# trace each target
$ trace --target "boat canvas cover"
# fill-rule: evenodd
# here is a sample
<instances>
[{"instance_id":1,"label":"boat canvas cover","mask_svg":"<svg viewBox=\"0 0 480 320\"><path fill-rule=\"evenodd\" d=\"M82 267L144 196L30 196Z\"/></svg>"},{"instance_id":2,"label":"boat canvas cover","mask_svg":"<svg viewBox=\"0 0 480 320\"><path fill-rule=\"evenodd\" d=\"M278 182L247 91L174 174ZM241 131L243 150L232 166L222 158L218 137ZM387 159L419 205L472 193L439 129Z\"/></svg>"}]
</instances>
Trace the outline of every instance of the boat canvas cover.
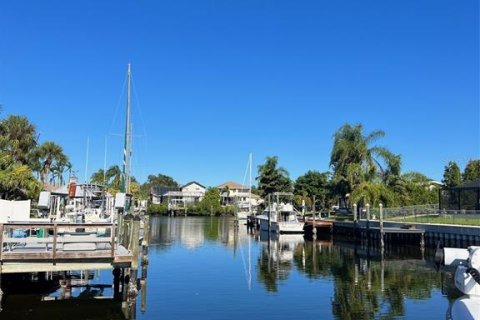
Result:
<instances>
[{"instance_id":1,"label":"boat canvas cover","mask_svg":"<svg viewBox=\"0 0 480 320\"><path fill-rule=\"evenodd\" d=\"M28 221L30 218L30 212L31 200L16 201L12 201L0 199L0 223L15 222L19 222Z\"/></svg>"}]
</instances>

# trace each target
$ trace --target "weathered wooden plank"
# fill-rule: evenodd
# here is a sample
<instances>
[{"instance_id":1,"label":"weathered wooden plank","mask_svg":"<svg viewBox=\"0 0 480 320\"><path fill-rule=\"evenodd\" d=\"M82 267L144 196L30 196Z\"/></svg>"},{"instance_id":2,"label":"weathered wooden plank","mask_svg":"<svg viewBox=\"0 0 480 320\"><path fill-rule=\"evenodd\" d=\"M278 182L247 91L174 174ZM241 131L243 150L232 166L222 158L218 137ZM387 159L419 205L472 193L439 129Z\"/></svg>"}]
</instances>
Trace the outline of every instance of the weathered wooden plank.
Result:
<instances>
[{"instance_id":1,"label":"weathered wooden plank","mask_svg":"<svg viewBox=\"0 0 480 320\"><path fill-rule=\"evenodd\" d=\"M131 256L115 256L114 260L113 262L117 264L122 263L131 263L133 258L133 256L129 255Z\"/></svg>"},{"instance_id":2,"label":"weathered wooden plank","mask_svg":"<svg viewBox=\"0 0 480 320\"><path fill-rule=\"evenodd\" d=\"M58 251L57 254L57 259L89 259L106 258L111 259L110 250L98 250L94 251L76 251L68 252Z\"/></svg>"},{"instance_id":3,"label":"weathered wooden plank","mask_svg":"<svg viewBox=\"0 0 480 320\"><path fill-rule=\"evenodd\" d=\"M53 243L53 238L39 238L33 237L21 238L17 238L5 237L4 239L4 243L24 243L28 244L33 243L39 243L43 244L48 243Z\"/></svg>"},{"instance_id":4,"label":"weathered wooden plank","mask_svg":"<svg viewBox=\"0 0 480 320\"><path fill-rule=\"evenodd\" d=\"M57 226L58 225L54 224L54 231L53 240L52 253L52 257L55 262L56 257L57 243L57 230L58 232Z\"/></svg>"},{"instance_id":5,"label":"weathered wooden plank","mask_svg":"<svg viewBox=\"0 0 480 320\"><path fill-rule=\"evenodd\" d=\"M107 237L58 237L58 242L67 243L110 243L111 239Z\"/></svg>"},{"instance_id":6,"label":"weathered wooden plank","mask_svg":"<svg viewBox=\"0 0 480 320\"><path fill-rule=\"evenodd\" d=\"M4 261L11 260L50 260L51 262L52 257L51 252L27 252L29 253L23 252L4 252L2 256L2 260Z\"/></svg>"},{"instance_id":7,"label":"weathered wooden plank","mask_svg":"<svg viewBox=\"0 0 480 320\"><path fill-rule=\"evenodd\" d=\"M40 272L53 272L68 271L81 270L86 268L94 270L105 270L112 269L113 267L111 262L87 262L89 263L81 262L66 263L58 262L54 265L49 261L47 262L7 262L3 264L2 269L2 274L11 273L17 273Z\"/></svg>"},{"instance_id":8,"label":"weathered wooden plank","mask_svg":"<svg viewBox=\"0 0 480 320\"><path fill-rule=\"evenodd\" d=\"M56 259L73 259L71 260L80 259L99 259L99 258L111 260L110 250L102 250L100 251L90 251L66 252L58 251L56 255ZM14 260L19 261L31 261L35 260L52 261L52 252L34 252L26 253L12 252L8 252L3 254L3 261L10 261Z\"/></svg>"},{"instance_id":9,"label":"weathered wooden plank","mask_svg":"<svg viewBox=\"0 0 480 320\"><path fill-rule=\"evenodd\" d=\"M2 261L3 244L3 232L4 228L3 224L0 224L0 261Z\"/></svg>"},{"instance_id":10,"label":"weathered wooden plank","mask_svg":"<svg viewBox=\"0 0 480 320\"><path fill-rule=\"evenodd\" d=\"M115 254L115 229L112 225L111 230L111 257L114 258Z\"/></svg>"},{"instance_id":11,"label":"weathered wooden plank","mask_svg":"<svg viewBox=\"0 0 480 320\"><path fill-rule=\"evenodd\" d=\"M107 237L83 236L81 237L61 237L53 238L55 237L41 238L30 237L24 238L13 238L9 237L4 239L4 243L25 243L29 244L34 243L49 243L53 244L56 238L57 245L59 243L83 243L81 242L90 243L107 243L111 242L111 238Z\"/></svg>"},{"instance_id":12,"label":"weathered wooden plank","mask_svg":"<svg viewBox=\"0 0 480 320\"><path fill-rule=\"evenodd\" d=\"M80 223L57 222L59 223L56 223L58 227L79 228L92 228L103 227L103 228L112 226L112 223L84 223L78 224ZM49 222L51 223L5 223L4 225L9 227L20 228L43 228L48 227L52 228L54 227L54 223Z\"/></svg>"}]
</instances>

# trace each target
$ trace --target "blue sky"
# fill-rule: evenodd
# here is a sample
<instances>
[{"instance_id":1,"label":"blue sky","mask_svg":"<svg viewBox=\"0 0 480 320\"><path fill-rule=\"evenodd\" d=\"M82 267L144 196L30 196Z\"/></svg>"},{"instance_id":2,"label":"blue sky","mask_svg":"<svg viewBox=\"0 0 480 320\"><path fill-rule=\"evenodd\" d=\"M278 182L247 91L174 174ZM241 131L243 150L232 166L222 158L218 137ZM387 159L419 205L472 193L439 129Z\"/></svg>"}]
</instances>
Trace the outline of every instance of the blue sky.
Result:
<instances>
[{"instance_id":1,"label":"blue sky","mask_svg":"<svg viewBox=\"0 0 480 320\"><path fill-rule=\"evenodd\" d=\"M70 157L81 180L85 177L87 138L90 142L87 174L103 167L107 136L107 164L121 164L125 97L123 91L128 61L132 63L134 85L133 110L134 145L133 174L143 181L148 174L164 173L183 183L196 180L206 185L217 185L228 180L242 182L249 152L253 152L255 168L266 156L277 155L280 163L294 179L311 169L327 171L334 132L345 123L363 123L366 132L381 128L387 135L378 143L403 156L403 172L419 171L439 181L449 160L457 161L462 169L469 159L480 159L479 54L479 4L477 0L453 1L389 1L249 0L37 1L6 0L0 3L0 102L3 106L2 117L12 113L26 115L37 126L41 141L53 140L61 144Z\"/></svg>"}]
</instances>

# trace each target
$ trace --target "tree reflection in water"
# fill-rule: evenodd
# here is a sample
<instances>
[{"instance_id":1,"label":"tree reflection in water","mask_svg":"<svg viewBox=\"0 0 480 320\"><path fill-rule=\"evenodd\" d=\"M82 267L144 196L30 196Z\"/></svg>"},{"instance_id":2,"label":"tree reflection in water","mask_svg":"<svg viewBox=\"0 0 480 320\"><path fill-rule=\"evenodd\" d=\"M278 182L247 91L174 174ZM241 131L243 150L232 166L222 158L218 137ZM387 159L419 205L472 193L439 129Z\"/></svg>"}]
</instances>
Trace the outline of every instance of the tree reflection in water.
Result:
<instances>
[{"instance_id":1,"label":"tree reflection in water","mask_svg":"<svg viewBox=\"0 0 480 320\"><path fill-rule=\"evenodd\" d=\"M369 319L379 317L383 319L391 319L405 315L405 299L423 300L430 299L433 289L442 290L442 274L434 271L432 264L423 258L420 249L415 247L403 247L398 250L388 247L383 255L376 249L354 244L350 242L333 241L329 239L306 241L301 237L285 236L281 235L276 239L263 239L261 254L258 260L258 279L269 292L277 292L279 282L287 279L294 268L300 273L311 279L330 279L334 285L334 291L332 297L324 297L332 300L332 315L338 319Z\"/></svg>"},{"instance_id":2,"label":"tree reflection in water","mask_svg":"<svg viewBox=\"0 0 480 320\"><path fill-rule=\"evenodd\" d=\"M398 247L386 247L383 256L378 248L373 248L338 237L312 240L305 240L303 236L287 235L276 236L272 234L269 240L268 233L250 235L242 225L236 227L232 219L211 217L201 218L168 218L152 219L152 247L159 251L172 248L171 244L175 242L179 243L188 250L196 249L214 243L220 243L232 249L234 256L239 252L243 260L247 247L249 253L244 263L250 265L250 240L255 241L259 236L259 243L252 246L261 250L253 256L257 280L269 293L280 292L283 281L288 289L287 280L296 274L313 281L325 281L333 289L324 292L322 297L314 297L325 301L331 301L332 314L334 318L343 319L398 318L406 315L408 300L429 300L440 291L451 301L459 296L457 290L447 288L453 285L453 280L444 279L448 273L436 272L433 265L433 252L424 253L417 247L402 246ZM302 291L297 292L301 300ZM251 274L248 268L247 277Z\"/></svg>"}]
</instances>

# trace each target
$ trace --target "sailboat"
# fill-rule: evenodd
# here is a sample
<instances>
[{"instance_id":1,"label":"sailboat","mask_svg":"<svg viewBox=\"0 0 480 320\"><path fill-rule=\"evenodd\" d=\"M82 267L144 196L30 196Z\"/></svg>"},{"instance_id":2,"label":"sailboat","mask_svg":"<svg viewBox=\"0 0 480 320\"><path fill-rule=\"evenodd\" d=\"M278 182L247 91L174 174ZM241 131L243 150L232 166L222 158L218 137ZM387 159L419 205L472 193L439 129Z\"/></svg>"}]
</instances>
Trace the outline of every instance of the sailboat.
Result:
<instances>
[{"instance_id":1,"label":"sailboat","mask_svg":"<svg viewBox=\"0 0 480 320\"><path fill-rule=\"evenodd\" d=\"M131 124L131 65L129 62L128 66L127 77L127 91L126 112L125 135L124 139L123 160L120 188L120 192L116 194L115 201L115 208L121 211L128 212L130 208L131 202L131 192L130 188L131 178L130 174L131 160L131 145L132 143Z\"/></svg>"},{"instance_id":2,"label":"sailboat","mask_svg":"<svg viewBox=\"0 0 480 320\"><path fill-rule=\"evenodd\" d=\"M39 200L39 207L44 210L53 211L48 213L48 218L54 219L58 222L87 223L112 222L115 220L113 207L111 197L106 195L106 191L105 187L97 184L87 183L87 175L84 184L78 184L75 175L70 180L68 185L52 192L41 192ZM120 192L115 195L114 208L120 211L125 212L129 211L131 200L130 189L131 145L132 141L131 126L131 108L130 104L131 96L131 66L129 63L127 75L128 83L127 92L125 135L123 155L123 168L121 178L121 183ZM87 139L87 157L85 175L87 171L89 148L89 142ZM64 202L64 210L62 213L59 206ZM51 203L55 203L55 208L51 208Z\"/></svg>"},{"instance_id":3,"label":"sailboat","mask_svg":"<svg viewBox=\"0 0 480 320\"><path fill-rule=\"evenodd\" d=\"M124 138L123 161L120 188L120 192L115 195L115 209L116 209L122 212L127 212L129 211L132 200L130 189L131 178L130 174L131 160L131 147L132 143L131 122L131 65L129 62L127 72L127 90L126 109L125 132ZM114 216L112 215L106 219L101 219L97 216L91 215L90 220L92 222L105 222L114 220Z\"/></svg>"},{"instance_id":4,"label":"sailboat","mask_svg":"<svg viewBox=\"0 0 480 320\"><path fill-rule=\"evenodd\" d=\"M252 214L252 191L251 193L252 185L252 155L250 152L249 157L247 169L249 172L249 188L247 201L243 202L237 202L237 207L236 218L239 220L246 220L248 216Z\"/></svg>"}]
</instances>

